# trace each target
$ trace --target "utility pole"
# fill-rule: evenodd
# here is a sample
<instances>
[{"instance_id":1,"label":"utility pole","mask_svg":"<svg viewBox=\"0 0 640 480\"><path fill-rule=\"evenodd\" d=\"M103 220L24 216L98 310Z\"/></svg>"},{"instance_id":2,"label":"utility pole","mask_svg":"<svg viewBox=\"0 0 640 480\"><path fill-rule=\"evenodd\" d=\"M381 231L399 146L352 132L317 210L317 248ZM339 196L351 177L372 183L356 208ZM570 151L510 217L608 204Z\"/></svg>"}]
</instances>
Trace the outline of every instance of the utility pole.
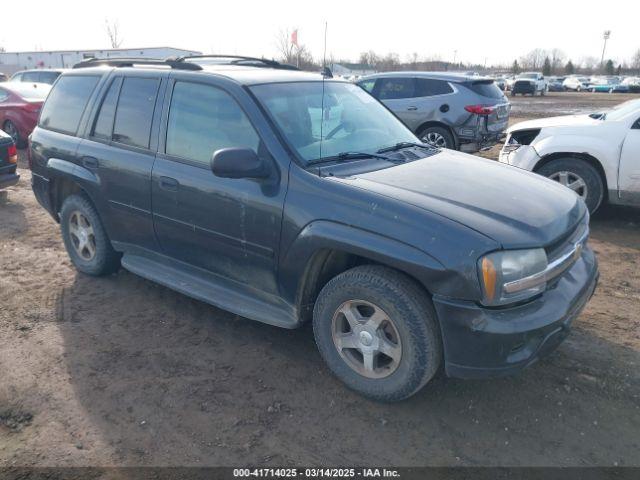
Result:
<instances>
[{"instance_id":1,"label":"utility pole","mask_svg":"<svg viewBox=\"0 0 640 480\"><path fill-rule=\"evenodd\" d=\"M605 30L603 36L604 44L601 59L600 70L602 71L603 69L606 46L607 42L610 37L611 31L609 30Z\"/></svg>"}]
</instances>

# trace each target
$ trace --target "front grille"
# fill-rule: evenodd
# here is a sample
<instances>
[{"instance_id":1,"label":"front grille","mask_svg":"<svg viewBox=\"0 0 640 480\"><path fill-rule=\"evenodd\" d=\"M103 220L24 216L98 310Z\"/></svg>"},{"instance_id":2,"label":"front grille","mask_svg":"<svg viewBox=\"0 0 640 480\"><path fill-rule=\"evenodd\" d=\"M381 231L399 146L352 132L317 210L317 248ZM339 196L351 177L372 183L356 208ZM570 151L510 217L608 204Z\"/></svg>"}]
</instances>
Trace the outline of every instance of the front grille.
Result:
<instances>
[{"instance_id":1,"label":"front grille","mask_svg":"<svg viewBox=\"0 0 640 480\"><path fill-rule=\"evenodd\" d=\"M586 233L588 237L588 224L585 216L585 219L581 220L574 228L568 231L559 238L545 248L545 249L549 263L562 255L568 250L573 248L576 242L578 242Z\"/></svg>"}]
</instances>

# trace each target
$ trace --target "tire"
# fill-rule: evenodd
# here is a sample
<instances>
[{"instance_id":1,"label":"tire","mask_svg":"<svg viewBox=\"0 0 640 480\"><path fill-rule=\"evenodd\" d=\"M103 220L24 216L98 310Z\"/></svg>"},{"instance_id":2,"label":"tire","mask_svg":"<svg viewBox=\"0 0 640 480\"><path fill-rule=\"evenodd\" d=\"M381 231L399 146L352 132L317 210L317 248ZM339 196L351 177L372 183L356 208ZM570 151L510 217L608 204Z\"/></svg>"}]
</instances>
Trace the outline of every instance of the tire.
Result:
<instances>
[{"instance_id":1,"label":"tire","mask_svg":"<svg viewBox=\"0 0 640 480\"><path fill-rule=\"evenodd\" d=\"M25 148L25 141L21 137L18 129L12 121L8 120L3 124L3 130L12 137L17 148Z\"/></svg>"},{"instance_id":2,"label":"tire","mask_svg":"<svg viewBox=\"0 0 640 480\"><path fill-rule=\"evenodd\" d=\"M420 131L418 135L422 141L429 144L440 148L455 149L456 147L454 139L451 133L446 128L437 126L429 126ZM428 140L427 137L429 137L433 140Z\"/></svg>"},{"instance_id":3,"label":"tire","mask_svg":"<svg viewBox=\"0 0 640 480\"><path fill-rule=\"evenodd\" d=\"M583 181L586 187L586 194L583 198L588 208L590 213L594 213L602 203L604 196L604 183L602 177L595 168L585 161L574 158L561 158L550 162L538 170L538 173L547 177L558 181L563 172L567 172Z\"/></svg>"},{"instance_id":4,"label":"tire","mask_svg":"<svg viewBox=\"0 0 640 480\"><path fill-rule=\"evenodd\" d=\"M541 97L542 96L545 96L546 92L545 88L544 90L543 88L540 92Z\"/></svg>"},{"instance_id":5,"label":"tire","mask_svg":"<svg viewBox=\"0 0 640 480\"><path fill-rule=\"evenodd\" d=\"M421 389L437 372L441 362L442 353L441 340L435 312L425 292L411 279L398 271L382 266L360 266L339 274L326 284L318 296L313 313L313 327L316 343L322 357L333 374L350 388L364 396L377 401L392 402L406 399ZM394 360L379 352L372 357L373 370L365 371L364 361L367 337L363 338L363 330L354 332L348 324L349 333L337 328L348 321L342 311L353 307L355 302L358 315L353 320L358 329L370 324L366 319L367 309L381 312L383 330L378 329L374 333L379 344L392 344L395 336L395 352L398 357ZM357 341L356 346L338 349L334 338L345 335ZM363 317L359 318L361 306L365 308ZM362 372L356 370L359 361Z\"/></svg>"},{"instance_id":6,"label":"tire","mask_svg":"<svg viewBox=\"0 0 640 480\"><path fill-rule=\"evenodd\" d=\"M61 232L66 249L71 260L78 271L93 276L100 276L109 274L117 271L120 265L120 254L114 250L93 204L83 195L71 195L64 200L61 210L60 217ZM84 244L85 248L79 248Z\"/></svg>"}]
</instances>

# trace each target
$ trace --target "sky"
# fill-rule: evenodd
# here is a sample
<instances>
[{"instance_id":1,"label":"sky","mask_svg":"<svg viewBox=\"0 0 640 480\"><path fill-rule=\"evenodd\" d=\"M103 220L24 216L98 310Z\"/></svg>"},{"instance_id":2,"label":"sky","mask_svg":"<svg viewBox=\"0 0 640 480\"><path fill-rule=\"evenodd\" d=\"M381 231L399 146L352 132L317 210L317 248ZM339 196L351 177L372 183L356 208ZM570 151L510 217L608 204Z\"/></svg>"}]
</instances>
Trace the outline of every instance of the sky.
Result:
<instances>
[{"instance_id":1,"label":"sky","mask_svg":"<svg viewBox=\"0 0 640 480\"><path fill-rule=\"evenodd\" d=\"M327 57L357 60L361 52L373 50L380 54L398 53L403 61L415 52L421 58L438 58L445 61L459 61L489 65L508 64L534 48L561 48L574 62L588 56L601 58L604 30L612 30L605 57L615 59L616 63L630 60L636 50L640 49L640 3L636 0L616 2L616 8L608 8L600 2L589 0L577 2L539 0L528 2L455 0L446 2L394 0L361 2L344 0L304 1L275 0L253 1L243 0L205 1L181 0L172 2L123 0L95 1L55 0L33 0L19 10L29 7L30 13L3 20L0 29L0 46L9 51L96 49L110 48L105 21L117 22L122 39L121 48L167 46L216 53L272 57L278 57L277 39L279 32L297 28L299 42L307 46L316 58L322 58L324 29L327 21Z\"/></svg>"}]
</instances>

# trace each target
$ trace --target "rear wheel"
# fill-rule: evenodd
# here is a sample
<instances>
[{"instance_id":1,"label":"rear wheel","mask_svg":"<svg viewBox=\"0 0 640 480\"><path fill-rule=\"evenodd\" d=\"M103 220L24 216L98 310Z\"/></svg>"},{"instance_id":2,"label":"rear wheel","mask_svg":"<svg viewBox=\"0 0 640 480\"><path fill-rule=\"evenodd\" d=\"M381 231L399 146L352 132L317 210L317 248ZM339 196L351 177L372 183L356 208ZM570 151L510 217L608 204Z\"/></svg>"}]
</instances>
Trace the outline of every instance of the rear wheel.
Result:
<instances>
[{"instance_id":1,"label":"rear wheel","mask_svg":"<svg viewBox=\"0 0 640 480\"><path fill-rule=\"evenodd\" d=\"M77 270L90 275L99 276L115 272L120 267L120 254L113 249L95 208L87 198L81 195L71 195L65 199L61 208L60 221L63 240L69 256Z\"/></svg>"},{"instance_id":2,"label":"rear wheel","mask_svg":"<svg viewBox=\"0 0 640 480\"><path fill-rule=\"evenodd\" d=\"M538 170L538 173L547 177L571 189L584 200L588 208L591 213L595 212L602 202L604 195L604 183L599 173L593 166L582 160L574 158L562 158L550 162Z\"/></svg>"},{"instance_id":3,"label":"rear wheel","mask_svg":"<svg viewBox=\"0 0 640 480\"><path fill-rule=\"evenodd\" d=\"M399 401L412 395L422 388L436 373L441 361L441 343L435 313L424 291L410 278L395 270L380 266L360 266L342 273L327 283L320 293L314 308L313 323L314 336L321 355L333 373L350 388L367 397L381 401Z\"/></svg>"},{"instance_id":4,"label":"rear wheel","mask_svg":"<svg viewBox=\"0 0 640 480\"><path fill-rule=\"evenodd\" d=\"M455 143L452 135L446 128L437 126L430 126L422 130L419 134L420 137L423 142L438 148L442 148L455 149Z\"/></svg>"}]
</instances>

